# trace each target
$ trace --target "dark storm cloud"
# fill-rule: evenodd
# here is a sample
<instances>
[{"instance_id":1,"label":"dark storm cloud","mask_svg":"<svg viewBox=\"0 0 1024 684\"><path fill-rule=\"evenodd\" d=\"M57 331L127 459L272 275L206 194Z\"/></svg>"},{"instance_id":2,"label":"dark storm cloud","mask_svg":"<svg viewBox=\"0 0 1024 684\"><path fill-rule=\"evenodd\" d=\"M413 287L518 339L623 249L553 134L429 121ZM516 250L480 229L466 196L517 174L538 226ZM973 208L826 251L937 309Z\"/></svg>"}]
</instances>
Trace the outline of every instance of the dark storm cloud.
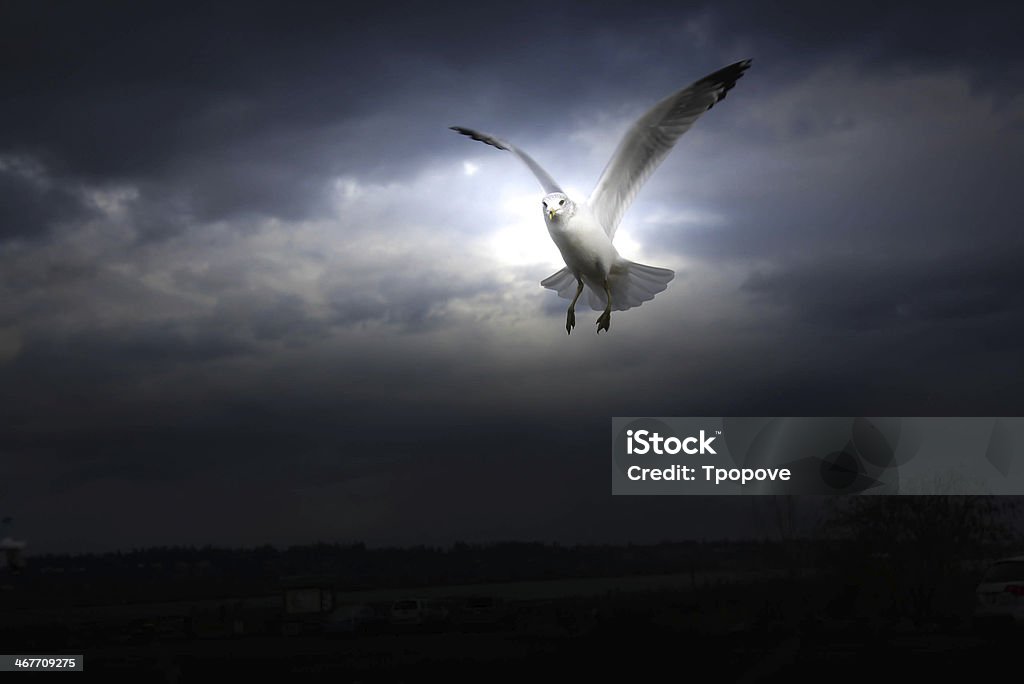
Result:
<instances>
[{"instance_id":1,"label":"dark storm cloud","mask_svg":"<svg viewBox=\"0 0 1024 684\"><path fill-rule=\"evenodd\" d=\"M118 328L110 331L90 330L67 336L27 340L26 352L19 357L18 364L25 364L34 378L42 379L48 376L65 379L80 373L104 376L115 370L128 375L145 372L171 370L175 364L188 364L207 361L245 352L251 349L243 339L239 339L216 321L201 320L192 325L175 325L169 322L162 322ZM97 367L96 363L105 361L107 367Z\"/></svg>"},{"instance_id":2,"label":"dark storm cloud","mask_svg":"<svg viewBox=\"0 0 1024 684\"><path fill-rule=\"evenodd\" d=\"M442 307L451 299L495 293L501 291L501 284L493 281L467 280L454 282L450 274L437 271L429 272L412 276L401 273L382 272L371 278L366 278L359 289L348 286L336 287L327 293L333 312L332 323L343 326L370 321L379 321L396 324L403 330L419 330L446 324L447 318Z\"/></svg>"},{"instance_id":3,"label":"dark storm cloud","mask_svg":"<svg viewBox=\"0 0 1024 684\"><path fill-rule=\"evenodd\" d=\"M730 39L750 45L753 52L764 57L757 65L773 77L799 72L811 65L838 55L850 56L865 68L887 72L927 68L967 70L974 85L992 92L1015 93L1024 66L1015 38L1014 23L1021 18L1021 8L999 2L953 2L933 3L876 1L829 5L803 0L792 2L723 2L708 6L703 15L708 33L726 42Z\"/></svg>"},{"instance_id":4,"label":"dark storm cloud","mask_svg":"<svg viewBox=\"0 0 1024 684\"><path fill-rule=\"evenodd\" d=\"M81 548L172 542L264 543L333 538L409 543L509 537L604 541L743 534L753 529L747 501L612 499L606 478L607 426L613 415L739 415L1010 413L1020 404L1021 295L1018 180L1023 172L1019 10L997 5L754 3L516 3L502 5L7 3L0 29L0 451L6 502L41 548ZM703 117L643 190L624 224L655 265L678 256L677 277L665 296L613 321L611 335L597 338L583 325L568 339L562 327L566 302L537 285L554 267L504 261L487 236L519 225L517 195L539 191L514 158L452 134L450 124L478 127L520 143L564 183L591 186L629 118L687 80L746 56L755 64L727 100ZM545 239L538 215L528 225Z\"/></svg>"},{"instance_id":5,"label":"dark storm cloud","mask_svg":"<svg viewBox=\"0 0 1024 684\"><path fill-rule=\"evenodd\" d=\"M1007 328L1004 318L1024 324L1024 304L1017 295L1024 290L1024 275L1020 267L1024 252L1017 250L990 252L965 252L943 259L906 260L898 264L880 263L872 259L832 258L790 267L778 274L754 273L744 285L745 289L772 303L788 308L802 321L831 328L855 331L900 328L957 321L981 320L991 322L994 328L1002 331L1008 344L1020 343L1024 325ZM829 283L827 288L816 288L813 283ZM996 340L977 340L986 346Z\"/></svg>"},{"instance_id":6,"label":"dark storm cloud","mask_svg":"<svg viewBox=\"0 0 1024 684\"><path fill-rule=\"evenodd\" d=\"M1009 22L997 9L974 5L966 16L955 8L930 8L925 22L916 7L880 4L871 12L859 7L824 9L812 4L695 6L682 12L672 3L645 6L642 11L619 4L516 3L505 8L418 9L326 3L307 5L299 12L280 4L140 6L134 3L105 3L98 5L21 3L5 13L3 87L8 96L0 128L0 148L35 157L57 177L95 182L131 182L143 185L143 203L164 215L158 235L175 223L166 217L170 196L199 221L245 214L268 214L294 220L323 210L323 177L351 171L373 175L407 171L444 143L440 118L458 114L485 122L515 121L513 129L549 127L574 116L565 104L572 98L581 106L607 103L607 82L625 83L652 98L689 62L695 75L728 57L716 41L750 43L742 49L759 53L760 84L796 76L827 54L849 52L882 60L905 58L941 65L969 57L972 70L989 74L1013 68ZM780 71L780 57L801 60Z\"/></svg>"},{"instance_id":7,"label":"dark storm cloud","mask_svg":"<svg viewBox=\"0 0 1024 684\"><path fill-rule=\"evenodd\" d=\"M499 22L481 8L422 12L420 8L311 4L298 11L279 4L139 6L129 2L88 6L72 3L60 5L22 4L7 12L4 31L5 59L4 89L10 97L4 109L0 146L38 159L57 176L91 181L152 183L145 199L159 201L161 192L182 196L197 218L211 220L241 212L296 218L317 210L322 188L314 179L351 170L374 173L408 166L429 153L423 142L439 125L440 98L457 98L512 115L542 118L546 111L523 107L514 89L523 87L551 109L568 94L562 78L549 67L574 59L561 33L580 20L598 25L609 12L595 7L585 13L555 4L518 7ZM547 47L539 52L521 40L526 34ZM638 28L652 24L655 18L642 15Z\"/></svg>"},{"instance_id":8,"label":"dark storm cloud","mask_svg":"<svg viewBox=\"0 0 1024 684\"><path fill-rule=\"evenodd\" d=\"M93 215L93 208L67 188L53 183L42 174L38 166L21 159L0 157L0 242L15 238L34 240L46 238L53 227L69 220L81 220Z\"/></svg>"}]
</instances>

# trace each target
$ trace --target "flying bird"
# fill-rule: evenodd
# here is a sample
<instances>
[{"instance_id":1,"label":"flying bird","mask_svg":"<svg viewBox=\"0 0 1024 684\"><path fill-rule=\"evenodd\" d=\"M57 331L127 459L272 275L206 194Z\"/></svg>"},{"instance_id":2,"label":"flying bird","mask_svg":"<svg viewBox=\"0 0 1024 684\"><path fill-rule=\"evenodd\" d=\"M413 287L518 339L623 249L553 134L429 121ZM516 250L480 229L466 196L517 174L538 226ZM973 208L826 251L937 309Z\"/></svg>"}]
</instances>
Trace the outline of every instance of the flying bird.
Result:
<instances>
[{"instance_id":1,"label":"flying bird","mask_svg":"<svg viewBox=\"0 0 1024 684\"><path fill-rule=\"evenodd\" d=\"M543 287L556 291L561 298L571 299L566 318L566 330L569 335L575 326L575 307L584 289L588 289L588 302L593 310L604 310L597 322L597 332L609 331L611 310L622 311L639 306L664 290L675 275L672 270L641 264L622 258L613 244L616 229L624 213L644 183L672 149L676 142L701 115L723 99L752 63L748 58L725 67L664 98L633 123L620 142L588 199L581 202L568 197L546 171L526 152L499 138L463 127L453 126L452 130L501 150L509 151L525 163L539 181L546 194L542 200L543 216L550 235L567 266L541 281Z\"/></svg>"}]
</instances>

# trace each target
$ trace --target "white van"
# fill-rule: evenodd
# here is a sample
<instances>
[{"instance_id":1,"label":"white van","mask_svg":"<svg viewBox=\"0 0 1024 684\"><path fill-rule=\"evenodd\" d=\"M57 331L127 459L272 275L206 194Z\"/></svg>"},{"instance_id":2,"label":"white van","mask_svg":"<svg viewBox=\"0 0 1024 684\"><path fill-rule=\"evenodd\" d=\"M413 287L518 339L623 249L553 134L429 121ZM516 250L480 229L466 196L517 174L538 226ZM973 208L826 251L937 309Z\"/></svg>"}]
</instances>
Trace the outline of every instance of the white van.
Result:
<instances>
[{"instance_id":1,"label":"white van","mask_svg":"<svg viewBox=\"0 0 1024 684\"><path fill-rule=\"evenodd\" d=\"M975 625L979 627L1018 626L1024 625L1024 556L1017 556L998 560L989 566L976 590L977 599L974 614Z\"/></svg>"}]
</instances>

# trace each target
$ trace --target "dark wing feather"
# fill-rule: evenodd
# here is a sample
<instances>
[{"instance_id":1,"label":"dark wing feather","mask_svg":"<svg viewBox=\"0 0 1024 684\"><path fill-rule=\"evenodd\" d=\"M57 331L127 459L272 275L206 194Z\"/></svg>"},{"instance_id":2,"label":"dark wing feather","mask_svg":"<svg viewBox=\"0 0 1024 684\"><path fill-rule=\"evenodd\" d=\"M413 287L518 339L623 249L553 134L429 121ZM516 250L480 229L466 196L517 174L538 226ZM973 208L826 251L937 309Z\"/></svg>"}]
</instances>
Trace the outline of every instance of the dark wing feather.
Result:
<instances>
[{"instance_id":1,"label":"dark wing feather","mask_svg":"<svg viewBox=\"0 0 1024 684\"><path fill-rule=\"evenodd\" d=\"M506 142L489 135L472 130L464 127L452 126L451 129L461 134L501 150L509 151L514 154L528 166L547 193L562 192L561 188L539 164L523 151Z\"/></svg>"}]
</instances>

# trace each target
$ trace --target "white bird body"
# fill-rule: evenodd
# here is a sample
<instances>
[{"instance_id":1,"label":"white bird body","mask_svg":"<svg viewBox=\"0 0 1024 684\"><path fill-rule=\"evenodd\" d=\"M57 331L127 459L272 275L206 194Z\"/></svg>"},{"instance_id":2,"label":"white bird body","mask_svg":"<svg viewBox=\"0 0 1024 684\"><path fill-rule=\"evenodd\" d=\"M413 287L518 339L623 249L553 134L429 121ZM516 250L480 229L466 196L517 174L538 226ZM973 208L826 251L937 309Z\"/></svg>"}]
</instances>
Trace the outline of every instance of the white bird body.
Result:
<instances>
[{"instance_id":1,"label":"white bird body","mask_svg":"<svg viewBox=\"0 0 1024 684\"><path fill-rule=\"evenodd\" d=\"M567 266L542 282L543 286L555 289L563 298L573 298L581 282L587 287L589 294L588 303L591 308L598 311L608 308L608 298L605 294L605 283L611 295L611 310L623 311L638 306L666 288L675 275L671 270L642 265L622 258L607 231L586 203L576 203L559 192L545 197L545 203L565 199L566 204L556 212L545 211L545 220L550 236Z\"/></svg>"},{"instance_id":2,"label":"white bird body","mask_svg":"<svg viewBox=\"0 0 1024 684\"><path fill-rule=\"evenodd\" d=\"M609 329L611 311L637 307L665 289L675 274L670 270L636 263L621 257L613 244L614 235L622 216L644 183L670 151L679 137L689 129L700 115L722 100L750 65L750 60L743 60L723 68L664 98L638 119L625 134L587 201L581 202L570 199L544 169L525 152L498 138L462 127L451 127L455 131L502 150L510 151L528 166L547 193L542 201L545 221L551 238L567 266L540 282L542 286L556 291L560 297L573 299L567 311L566 331L570 333L575 325L575 305L584 289L588 290L590 307L604 312L597 321L598 331Z\"/></svg>"},{"instance_id":3,"label":"white bird body","mask_svg":"<svg viewBox=\"0 0 1024 684\"><path fill-rule=\"evenodd\" d=\"M575 275L584 279L585 284L600 290L603 281L609 274L612 267L620 257L607 233L587 206L568 200L570 211L555 212L553 217L545 211L545 221L550 237L558 249L568 269Z\"/></svg>"}]
</instances>

